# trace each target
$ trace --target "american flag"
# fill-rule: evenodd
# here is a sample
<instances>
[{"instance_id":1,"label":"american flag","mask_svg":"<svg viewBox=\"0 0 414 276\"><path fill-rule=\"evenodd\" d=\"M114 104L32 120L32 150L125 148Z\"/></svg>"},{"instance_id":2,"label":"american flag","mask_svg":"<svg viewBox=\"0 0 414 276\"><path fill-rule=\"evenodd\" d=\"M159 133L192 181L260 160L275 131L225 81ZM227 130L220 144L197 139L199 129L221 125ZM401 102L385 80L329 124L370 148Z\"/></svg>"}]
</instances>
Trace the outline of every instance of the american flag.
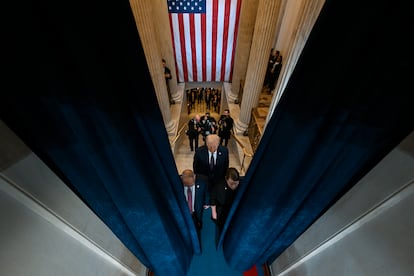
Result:
<instances>
[{"instance_id":1,"label":"american flag","mask_svg":"<svg viewBox=\"0 0 414 276\"><path fill-rule=\"evenodd\" d=\"M178 82L222 81L229 82L232 77L232 71L234 60L234 51L236 43L241 0L167 0L172 37L178 78Z\"/></svg>"}]
</instances>

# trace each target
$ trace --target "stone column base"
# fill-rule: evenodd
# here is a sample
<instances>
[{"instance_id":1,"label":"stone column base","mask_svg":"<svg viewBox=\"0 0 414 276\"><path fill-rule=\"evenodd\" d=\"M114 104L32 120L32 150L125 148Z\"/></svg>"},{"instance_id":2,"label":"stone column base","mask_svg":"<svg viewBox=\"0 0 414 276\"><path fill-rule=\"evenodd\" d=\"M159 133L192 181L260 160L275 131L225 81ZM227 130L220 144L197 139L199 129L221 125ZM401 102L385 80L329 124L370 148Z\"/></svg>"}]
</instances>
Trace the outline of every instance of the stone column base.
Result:
<instances>
[{"instance_id":1,"label":"stone column base","mask_svg":"<svg viewBox=\"0 0 414 276\"><path fill-rule=\"evenodd\" d=\"M166 125L165 123L165 127L169 136L173 136L176 135L176 128L177 122L174 120L170 120Z\"/></svg>"},{"instance_id":2,"label":"stone column base","mask_svg":"<svg viewBox=\"0 0 414 276\"><path fill-rule=\"evenodd\" d=\"M237 135L243 135L248 128L249 124L247 124L243 122L241 122L239 118L235 121L235 128Z\"/></svg>"},{"instance_id":3,"label":"stone column base","mask_svg":"<svg viewBox=\"0 0 414 276\"><path fill-rule=\"evenodd\" d=\"M235 102L238 98L238 95L234 95L233 93L228 93L228 101L232 103L237 103Z\"/></svg>"},{"instance_id":4,"label":"stone column base","mask_svg":"<svg viewBox=\"0 0 414 276\"><path fill-rule=\"evenodd\" d=\"M180 103L182 99L181 95L180 95L179 91L177 91L171 95L172 99L175 103Z\"/></svg>"}]
</instances>

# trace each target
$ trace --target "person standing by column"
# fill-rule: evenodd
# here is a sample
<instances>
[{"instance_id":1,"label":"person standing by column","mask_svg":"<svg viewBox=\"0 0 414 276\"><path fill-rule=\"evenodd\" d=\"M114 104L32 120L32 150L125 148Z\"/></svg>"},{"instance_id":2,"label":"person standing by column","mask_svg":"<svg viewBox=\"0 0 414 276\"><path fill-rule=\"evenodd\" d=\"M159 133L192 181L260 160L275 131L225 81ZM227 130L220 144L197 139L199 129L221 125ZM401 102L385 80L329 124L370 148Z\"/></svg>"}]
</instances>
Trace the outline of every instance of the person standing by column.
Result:
<instances>
[{"instance_id":1,"label":"person standing by column","mask_svg":"<svg viewBox=\"0 0 414 276\"><path fill-rule=\"evenodd\" d=\"M265 77L264 84L264 88L270 88L271 84L271 81L272 71L274 67L274 65L277 59L280 54L280 51L278 50L272 49L271 52L269 59L269 60Z\"/></svg>"},{"instance_id":2,"label":"person standing by column","mask_svg":"<svg viewBox=\"0 0 414 276\"><path fill-rule=\"evenodd\" d=\"M276 59L273 65L271 72L269 83L269 88L270 88L269 92L270 92L275 89L277 81L279 77L281 71L282 65L282 55L279 54Z\"/></svg>"},{"instance_id":3,"label":"person standing by column","mask_svg":"<svg viewBox=\"0 0 414 276\"><path fill-rule=\"evenodd\" d=\"M175 103L173 99L172 98L170 89L169 84L169 80L172 79L171 70L166 66L166 62L165 59L162 59L162 62L164 70L164 75L166 82L167 90L170 103L170 104L174 104Z\"/></svg>"}]
</instances>

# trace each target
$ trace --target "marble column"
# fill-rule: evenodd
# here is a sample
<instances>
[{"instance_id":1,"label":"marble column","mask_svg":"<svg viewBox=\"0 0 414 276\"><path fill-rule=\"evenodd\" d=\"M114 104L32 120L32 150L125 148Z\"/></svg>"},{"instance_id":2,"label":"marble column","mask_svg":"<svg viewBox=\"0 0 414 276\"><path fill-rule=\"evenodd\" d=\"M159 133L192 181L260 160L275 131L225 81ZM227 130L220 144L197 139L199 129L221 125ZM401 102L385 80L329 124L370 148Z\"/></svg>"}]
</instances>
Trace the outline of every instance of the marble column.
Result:
<instances>
[{"instance_id":1,"label":"marble column","mask_svg":"<svg viewBox=\"0 0 414 276\"><path fill-rule=\"evenodd\" d=\"M265 127L266 127L280 99L301 54L303 49L324 4L326 0L298 0L294 3L290 2L285 13L282 25L280 29L280 35L279 39L283 41L277 41L278 49L282 49L283 59L283 64L279 79L273 91L273 96L268 115L267 115Z\"/></svg>"},{"instance_id":2,"label":"marble column","mask_svg":"<svg viewBox=\"0 0 414 276\"><path fill-rule=\"evenodd\" d=\"M151 0L130 0L130 4L135 20L140 38L144 51L153 84L166 129L169 135L175 135L175 123L171 118L170 106L166 84L164 76L164 70L162 64L162 58L156 35L156 30L154 22L153 9L153 4Z\"/></svg>"},{"instance_id":3,"label":"marble column","mask_svg":"<svg viewBox=\"0 0 414 276\"><path fill-rule=\"evenodd\" d=\"M172 98L176 103L181 101L181 96L178 90L177 82L176 69L174 55L174 51L171 33L169 18L167 0L154 0L150 2L154 9L153 8L154 16L154 22L156 30L156 36L161 53L162 58L166 59L166 64L171 71L172 79L169 80L169 85L171 93Z\"/></svg>"},{"instance_id":4,"label":"marble column","mask_svg":"<svg viewBox=\"0 0 414 276\"><path fill-rule=\"evenodd\" d=\"M244 86L239 118L236 120L235 125L237 133L242 133L248 129L251 116L252 108L257 107L260 94L262 90L270 51L273 46L273 43L277 25L280 4L281 0L259 0L258 8L251 47Z\"/></svg>"},{"instance_id":5,"label":"marble column","mask_svg":"<svg viewBox=\"0 0 414 276\"><path fill-rule=\"evenodd\" d=\"M240 90L240 86L241 80L244 80L246 76L247 67L249 59L249 55L252 42L254 28L258 6L258 0L243 0L241 6L239 25L238 27L237 42L235 50L235 54L234 69L232 79L232 83L231 92L228 96L230 102L234 102L238 97Z\"/></svg>"}]
</instances>

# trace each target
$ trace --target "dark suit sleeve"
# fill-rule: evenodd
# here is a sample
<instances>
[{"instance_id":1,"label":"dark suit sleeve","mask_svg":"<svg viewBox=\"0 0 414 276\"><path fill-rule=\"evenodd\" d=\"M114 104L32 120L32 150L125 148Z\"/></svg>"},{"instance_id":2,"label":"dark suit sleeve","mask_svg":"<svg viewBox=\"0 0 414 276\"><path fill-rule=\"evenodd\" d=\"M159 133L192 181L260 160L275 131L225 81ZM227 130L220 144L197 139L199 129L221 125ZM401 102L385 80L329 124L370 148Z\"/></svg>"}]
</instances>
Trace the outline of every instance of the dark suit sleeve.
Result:
<instances>
[{"instance_id":1,"label":"dark suit sleeve","mask_svg":"<svg viewBox=\"0 0 414 276\"><path fill-rule=\"evenodd\" d=\"M217 205L217 195L218 185L215 185L212 190L210 196L210 205Z\"/></svg>"},{"instance_id":2,"label":"dark suit sleeve","mask_svg":"<svg viewBox=\"0 0 414 276\"><path fill-rule=\"evenodd\" d=\"M202 186L203 198L203 205L209 205L210 203L210 194L207 190L207 184L203 179L199 179L200 183L200 186Z\"/></svg>"},{"instance_id":3,"label":"dark suit sleeve","mask_svg":"<svg viewBox=\"0 0 414 276\"><path fill-rule=\"evenodd\" d=\"M193 170L196 175L199 173L199 161L200 163L199 157L200 153L198 149L196 149L193 160Z\"/></svg>"},{"instance_id":4,"label":"dark suit sleeve","mask_svg":"<svg viewBox=\"0 0 414 276\"><path fill-rule=\"evenodd\" d=\"M226 172L229 167L229 153L227 148L225 148L226 153L225 156L225 161L224 159L225 163L224 161L225 165L225 170Z\"/></svg>"},{"instance_id":5,"label":"dark suit sleeve","mask_svg":"<svg viewBox=\"0 0 414 276\"><path fill-rule=\"evenodd\" d=\"M234 124L234 121L230 116L229 121L229 126L228 127L230 132L233 128Z\"/></svg>"},{"instance_id":6,"label":"dark suit sleeve","mask_svg":"<svg viewBox=\"0 0 414 276\"><path fill-rule=\"evenodd\" d=\"M204 205L210 205L211 203L211 198L210 193L207 189L207 183L205 186L205 192Z\"/></svg>"}]
</instances>

